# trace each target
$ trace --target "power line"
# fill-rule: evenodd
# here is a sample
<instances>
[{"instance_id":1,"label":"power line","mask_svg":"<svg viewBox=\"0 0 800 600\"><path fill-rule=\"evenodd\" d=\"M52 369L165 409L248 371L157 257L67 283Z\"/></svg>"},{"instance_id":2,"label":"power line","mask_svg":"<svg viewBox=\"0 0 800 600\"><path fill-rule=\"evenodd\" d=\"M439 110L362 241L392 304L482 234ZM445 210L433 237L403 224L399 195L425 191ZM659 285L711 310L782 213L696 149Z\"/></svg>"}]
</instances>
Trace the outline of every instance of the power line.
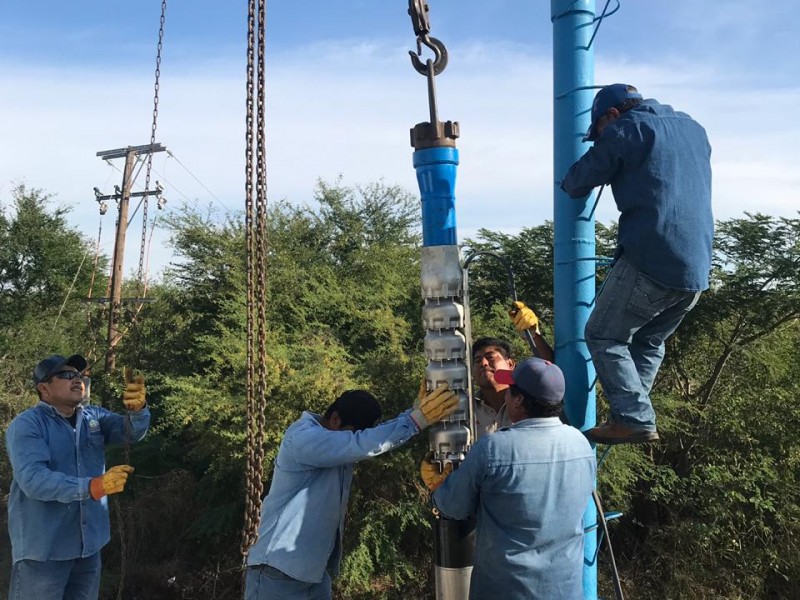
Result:
<instances>
[{"instance_id":1,"label":"power line","mask_svg":"<svg viewBox=\"0 0 800 600\"><path fill-rule=\"evenodd\" d=\"M68 290L65 295L64 299L61 306L53 326L52 331L55 331L56 327L65 307L69 297L73 289L83 265L90 251L91 250L87 248L81 261L76 271Z\"/></svg>"},{"instance_id":2,"label":"power line","mask_svg":"<svg viewBox=\"0 0 800 600\"><path fill-rule=\"evenodd\" d=\"M227 215L231 214L232 210L228 207L195 175L176 157L171 152L167 151L170 157L176 160L181 167L207 191L214 201L215 200ZM168 185L170 189L176 192L185 200L195 205L199 202L197 198L192 199L185 193L166 178L164 174L153 168L153 171ZM115 165L106 160L108 165L121 173L121 170ZM132 214L131 221L136 214L141 203L141 199ZM140 184L136 184L136 188L143 189Z\"/></svg>"},{"instance_id":3,"label":"power line","mask_svg":"<svg viewBox=\"0 0 800 600\"><path fill-rule=\"evenodd\" d=\"M228 215L231 212L229 208L192 172L169 150L167 152L168 156L176 161L196 182L202 186L223 209Z\"/></svg>"}]
</instances>

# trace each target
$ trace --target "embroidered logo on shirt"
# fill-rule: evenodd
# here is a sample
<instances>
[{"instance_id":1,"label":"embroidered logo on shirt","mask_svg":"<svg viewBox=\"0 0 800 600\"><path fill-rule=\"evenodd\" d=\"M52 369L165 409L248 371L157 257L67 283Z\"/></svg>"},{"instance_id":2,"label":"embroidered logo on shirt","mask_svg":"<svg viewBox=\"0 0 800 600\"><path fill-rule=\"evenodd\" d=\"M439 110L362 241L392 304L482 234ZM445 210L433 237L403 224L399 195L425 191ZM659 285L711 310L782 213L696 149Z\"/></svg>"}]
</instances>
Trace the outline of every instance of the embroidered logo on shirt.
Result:
<instances>
[{"instance_id":1,"label":"embroidered logo on shirt","mask_svg":"<svg viewBox=\"0 0 800 600\"><path fill-rule=\"evenodd\" d=\"M90 419L88 424L90 430L95 430L100 428L100 426L99 422L95 419Z\"/></svg>"}]
</instances>

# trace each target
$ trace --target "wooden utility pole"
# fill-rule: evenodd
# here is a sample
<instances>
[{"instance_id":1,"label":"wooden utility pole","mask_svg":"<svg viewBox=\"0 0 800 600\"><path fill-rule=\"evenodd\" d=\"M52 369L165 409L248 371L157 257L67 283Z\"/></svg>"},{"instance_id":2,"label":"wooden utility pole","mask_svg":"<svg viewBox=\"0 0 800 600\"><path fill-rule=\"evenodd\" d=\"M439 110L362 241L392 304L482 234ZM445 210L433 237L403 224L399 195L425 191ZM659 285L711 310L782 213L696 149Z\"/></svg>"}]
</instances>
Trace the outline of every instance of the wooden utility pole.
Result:
<instances>
[{"instance_id":1,"label":"wooden utility pole","mask_svg":"<svg viewBox=\"0 0 800 600\"><path fill-rule=\"evenodd\" d=\"M125 243L128 219L128 213L130 198L135 197L146 197L160 194L160 188L150 191L131 193L134 178L133 171L141 155L145 155L167 150L160 144L150 144L142 146L130 146L118 149L98 152L97 156L105 160L125 157L125 165L123 173L122 188L117 193L109 195L103 195L95 188L96 201L101 202L112 199L118 201L118 219L116 225L116 234L111 274L109 317L108 326L107 342L108 346L105 367L107 373L115 370L115 348L120 339L119 322L123 276Z\"/></svg>"}]
</instances>

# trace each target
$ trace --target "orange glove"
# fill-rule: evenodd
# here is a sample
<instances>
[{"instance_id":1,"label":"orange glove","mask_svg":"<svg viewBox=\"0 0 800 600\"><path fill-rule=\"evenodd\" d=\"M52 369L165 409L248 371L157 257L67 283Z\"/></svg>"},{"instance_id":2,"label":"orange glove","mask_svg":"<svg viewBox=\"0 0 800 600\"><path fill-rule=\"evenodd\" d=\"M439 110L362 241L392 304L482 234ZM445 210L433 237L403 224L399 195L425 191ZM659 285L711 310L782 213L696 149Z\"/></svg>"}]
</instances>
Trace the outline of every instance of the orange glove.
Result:
<instances>
[{"instance_id":1,"label":"orange glove","mask_svg":"<svg viewBox=\"0 0 800 600\"><path fill-rule=\"evenodd\" d=\"M430 491L432 492L438 488L452 471L453 469L452 463L446 463L443 471L440 471L438 466L431 462L431 456L429 453L423 460L420 466L420 474L423 481Z\"/></svg>"},{"instance_id":2,"label":"orange glove","mask_svg":"<svg viewBox=\"0 0 800 600\"><path fill-rule=\"evenodd\" d=\"M146 392L144 380L144 376L140 374L134 377L133 372L130 368L125 368L125 375L126 386L123 398L123 403L128 411L138 411L142 409L146 402Z\"/></svg>"},{"instance_id":3,"label":"orange glove","mask_svg":"<svg viewBox=\"0 0 800 600\"><path fill-rule=\"evenodd\" d=\"M533 329L536 334L540 333L539 326L539 320L534 311L529 308L523 303L519 301L515 301L512 305L512 309L508 312L513 322L515 328L520 334L529 329Z\"/></svg>"},{"instance_id":4,"label":"orange glove","mask_svg":"<svg viewBox=\"0 0 800 600\"><path fill-rule=\"evenodd\" d=\"M127 465L119 465L112 467L103 474L92 479L90 483L90 494L93 499L98 500L107 495L118 493L123 491L129 475L134 471L134 467Z\"/></svg>"}]
</instances>

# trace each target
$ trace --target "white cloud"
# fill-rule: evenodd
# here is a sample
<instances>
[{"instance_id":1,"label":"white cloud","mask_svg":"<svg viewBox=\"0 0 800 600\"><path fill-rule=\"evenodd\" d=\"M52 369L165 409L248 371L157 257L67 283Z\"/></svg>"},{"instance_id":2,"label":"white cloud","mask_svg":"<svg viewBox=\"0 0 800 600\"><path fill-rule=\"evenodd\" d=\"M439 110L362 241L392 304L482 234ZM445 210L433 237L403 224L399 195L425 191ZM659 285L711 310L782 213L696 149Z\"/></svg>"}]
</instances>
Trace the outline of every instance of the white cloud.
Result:
<instances>
[{"instance_id":1,"label":"white cloud","mask_svg":"<svg viewBox=\"0 0 800 600\"><path fill-rule=\"evenodd\" d=\"M310 201L317 177L330 181L343 174L345 184L367 183L381 178L416 191L408 129L428 117L425 79L413 71L403 48L347 43L314 46L288 56L272 56L268 64L267 156L270 200ZM552 90L550 57L532 56L522 46L474 45L450 50L457 58L437 80L440 118L461 122L458 222L462 239L482 227L512 232L552 217ZM93 238L98 217L92 187L110 190L120 176L94 155L99 150L148 143L152 102L152 79L109 70L51 71L0 65L0 109L5 117L5 143L0 149L0 198L7 200L11 182L19 180L57 194L60 201L77 206L72 217ZM799 87L747 89L740 80L701 63L643 63L630 56L606 58L597 62L597 82L624 80L636 84L644 93L692 114L707 128L713 146L715 213L721 219L756 210L778 215L795 214L800 184L800 152L795 142L800 130L794 111L800 102ZM218 63L206 71L200 68L177 74L165 67L162 73L158 140L164 144L230 209L243 208L244 65ZM160 154L153 165L168 182L166 194L173 209L184 199L204 205L217 201L174 161ZM603 222L617 218L611 197L602 198L597 215ZM150 259L155 269L162 268L169 255L161 250ZM106 216L106 251L110 252L113 217ZM137 240L128 251L134 269ZM163 247L163 234L159 234L153 248Z\"/></svg>"}]
</instances>

